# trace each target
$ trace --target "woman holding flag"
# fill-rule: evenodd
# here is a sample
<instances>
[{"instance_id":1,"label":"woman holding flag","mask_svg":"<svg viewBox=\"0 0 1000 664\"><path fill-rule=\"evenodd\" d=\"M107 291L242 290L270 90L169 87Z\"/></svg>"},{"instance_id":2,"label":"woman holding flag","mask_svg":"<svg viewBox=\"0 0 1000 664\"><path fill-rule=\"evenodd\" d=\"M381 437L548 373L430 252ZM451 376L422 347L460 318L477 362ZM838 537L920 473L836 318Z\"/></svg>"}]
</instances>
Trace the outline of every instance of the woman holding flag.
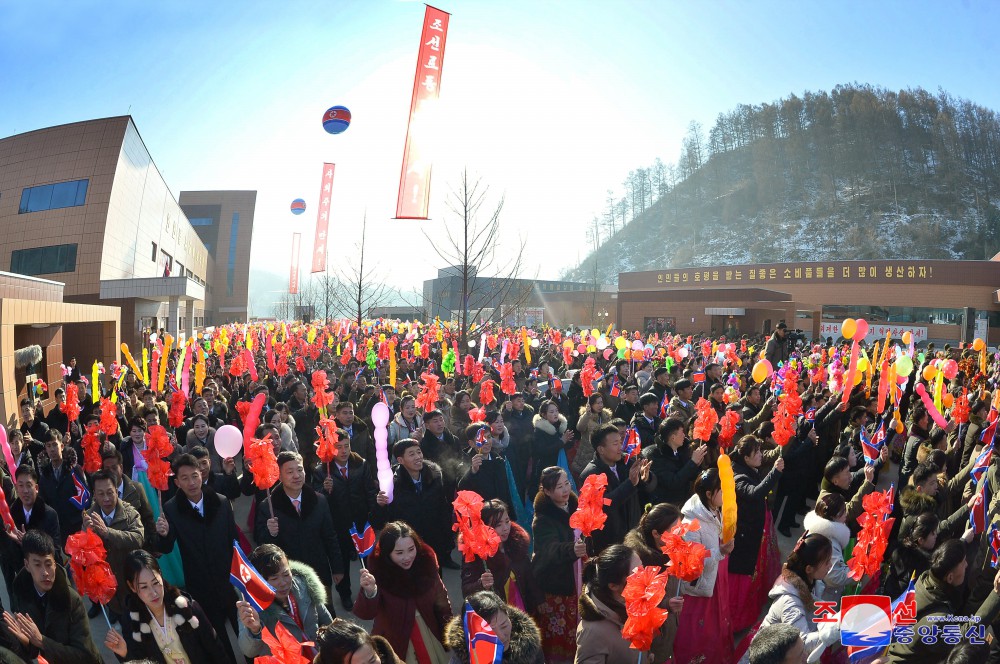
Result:
<instances>
[{"instance_id":1,"label":"woman holding flag","mask_svg":"<svg viewBox=\"0 0 1000 664\"><path fill-rule=\"evenodd\" d=\"M407 523L399 521L387 523L381 530L374 554L369 559L368 568L362 568L360 575L360 591L355 602L354 613L361 619L374 621L372 633L388 640L397 656L411 664L447 664L448 657L442 645L444 625L453 617L448 593L439 575L436 555Z\"/></svg>"},{"instance_id":2,"label":"woman holding flag","mask_svg":"<svg viewBox=\"0 0 1000 664\"><path fill-rule=\"evenodd\" d=\"M278 624L282 624L298 642L315 641L320 628L331 623L333 619L325 605L328 600L326 589L314 570L306 564L288 560L285 554L277 545L264 544L257 547L250 556L250 563L264 577L274 590L274 600L259 613L246 599L237 602L237 610L241 625L239 631L239 647L244 656L248 658L262 657L271 654L268 646L262 639L263 628L267 628L273 635Z\"/></svg>"},{"instance_id":3,"label":"woman holding flag","mask_svg":"<svg viewBox=\"0 0 1000 664\"><path fill-rule=\"evenodd\" d=\"M445 642L451 651L450 664L544 664L545 660L541 645L541 634L531 617L522 611L507 604L495 592L479 591L466 598L465 616L455 616L446 627ZM477 629L476 625L484 622L490 627L489 631L483 628ZM476 646L474 657L471 653L473 642Z\"/></svg>"}]
</instances>

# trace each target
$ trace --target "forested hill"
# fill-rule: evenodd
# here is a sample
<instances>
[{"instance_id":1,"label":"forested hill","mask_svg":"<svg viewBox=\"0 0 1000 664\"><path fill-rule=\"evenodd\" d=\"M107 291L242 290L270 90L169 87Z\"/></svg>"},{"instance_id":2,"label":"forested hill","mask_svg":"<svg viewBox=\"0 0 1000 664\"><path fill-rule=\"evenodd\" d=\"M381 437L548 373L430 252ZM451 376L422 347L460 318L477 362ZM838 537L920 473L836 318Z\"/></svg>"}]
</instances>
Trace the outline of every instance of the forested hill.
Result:
<instances>
[{"instance_id":1,"label":"forested hill","mask_svg":"<svg viewBox=\"0 0 1000 664\"><path fill-rule=\"evenodd\" d=\"M675 266L838 259L924 258L929 259L988 259L1000 249L1000 118L996 112L941 92L934 94L919 88L896 92L865 85L853 84L759 105L745 105L720 116L707 134L693 122L677 165L635 170L625 182L625 196L618 201L609 190L609 207L603 219L595 218L590 234L599 238L598 249L564 276L581 281L616 279L619 272Z\"/></svg>"}]
</instances>

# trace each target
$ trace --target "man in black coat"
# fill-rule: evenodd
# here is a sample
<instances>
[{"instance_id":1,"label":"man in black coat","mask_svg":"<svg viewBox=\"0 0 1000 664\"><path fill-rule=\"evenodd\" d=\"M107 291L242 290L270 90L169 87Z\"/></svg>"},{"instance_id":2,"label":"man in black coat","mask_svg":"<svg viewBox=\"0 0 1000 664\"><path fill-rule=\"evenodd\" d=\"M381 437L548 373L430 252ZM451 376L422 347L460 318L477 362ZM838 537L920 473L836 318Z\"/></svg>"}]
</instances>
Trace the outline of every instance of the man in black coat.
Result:
<instances>
[{"instance_id":1,"label":"man in black coat","mask_svg":"<svg viewBox=\"0 0 1000 664\"><path fill-rule=\"evenodd\" d=\"M290 559L305 563L314 569L325 587L340 583L344 577L345 567L330 511L325 497L306 484L306 474L300 454L286 450L277 455L280 487L272 493L270 501L262 500L257 507L255 521L254 537L258 544L270 543L279 546Z\"/></svg>"},{"instance_id":2,"label":"man in black coat","mask_svg":"<svg viewBox=\"0 0 1000 664\"><path fill-rule=\"evenodd\" d=\"M352 451L351 442L345 430L338 429L338 442L336 446L336 456L327 468L320 464L313 469L312 480L313 488L324 495L330 511L345 570L350 561L358 557L350 534L350 528L354 525L360 535L366 523L371 521L371 512L377 491L374 475L374 464L370 464L358 454ZM346 574L336 587L344 607L350 611L353 606L350 574Z\"/></svg>"},{"instance_id":3,"label":"man in black coat","mask_svg":"<svg viewBox=\"0 0 1000 664\"><path fill-rule=\"evenodd\" d=\"M622 437L615 425L605 424L592 434L591 441L595 450L594 456L581 473L580 480L582 484L590 475L603 474L608 482L604 497L612 503L603 507L607 518L603 529L592 532L593 554L597 554L610 545L622 542L627 532L638 524L641 513L637 489L640 482L650 482L651 460L639 458L633 460L627 465L622 459Z\"/></svg>"},{"instance_id":4,"label":"man in black coat","mask_svg":"<svg viewBox=\"0 0 1000 664\"><path fill-rule=\"evenodd\" d=\"M420 443L424 460L440 465L457 458L460 453L461 445L453 433L447 429L443 413L438 410L432 410L425 415L424 419L425 431Z\"/></svg>"},{"instance_id":5,"label":"man in black coat","mask_svg":"<svg viewBox=\"0 0 1000 664\"><path fill-rule=\"evenodd\" d=\"M765 347L765 358L771 365L776 372L780 364L788 363L789 353L789 345L786 338L787 326L784 322L779 322L774 332L768 340Z\"/></svg>"},{"instance_id":6,"label":"man in black coat","mask_svg":"<svg viewBox=\"0 0 1000 664\"><path fill-rule=\"evenodd\" d=\"M403 439L393 444L392 453L398 464L394 473L394 494L391 504L384 492L378 492L376 499L376 508L373 513L376 529L387 523L399 520L404 521L413 527L425 542L432 547L437 555L440 566L460 570L460 565L453 561L450 555L454 545L452 530L452 507L446 495L440 466L424 460L420 444L412 439Z\"/></svg>"},{"instance_id":7,"label":"man in black coat","mask_svg":"<svg viewBox=\"0 0 1000 664\"><path fill-rule=\"evenodd\" d=\"M639 403L641 411L631 419L630 426L635 428L640 438L641 444L643 449L654 446L653 440L660 422L657 412L661 401L652 393L646 393L640 397Z\"/></svg>"},{"instance_id":8,"label":"man in black coat","mask_svg":"<svg viewBox=\"0 0 1000 664\"><path fill-rule=\"evenodd\" d=\"M187 589L202 608L220 637L230 662L235 664L236 659L225 630L227 621L238 631L235 605L237 598L229 579L232 558L233 544L238 535L230 502L204 486L198 461L191 454L181 454L173 462L174 483L180 491L163 505L163 511L156 523L156 548L161 553L171 553L176 543L179 547Z\"/></svg>"},{"instance_id":9,"label":"man in black coat","mask_svg":"<svg viewBox=\"0 0 1000 664\"><path fill-rule=\"evenodd\" d=\"M635 415L640 412L639 399L639 389L637 385L633 383L625 386L622 391L622 397L614 411L613 417L622 420L627 423L631 421Z\"/></svg>"},{"instance_id":10,"label":"man in black coat","mask_svg":"<svg viewBox=\"0 0 1000 664\"><path fill-rule=\"evenodd\" d=\"M46 533L31 529L23 538L24 568L18 573L10 590L11 610L4 613L2 636L6 646L24 660L34 661L40 655L53 664L99 664L102 660L92 639L89 621L81 597L70 585L65 572L56 559L55 544Z\"/></svg>"},{"instance_id":11,"label":"man in black coat","mask_svg":"<svg viewBox=\"0 0 1000 664\"><path fill-rule=\"evenodd\" d=\"M458 490L473 491L482 497L484 501L495 499L502 500L507 506L508 515L515 521L516 513L512 502L507 472L507 463L504 457L492 452L493 440L488 424L478 424L474 433L464 454L468 468L457 484Z\"/></svg>"},{"instance_id":12,"label":"man in black coat","mask_svg":"<svg viewBox=\"0 0 1000 664\"><path fill-rule=\"evenodd\" d=\"M77 504L81 497L81 487L87 484L80 467L72 467L63 461L63 435L56 431L50 430L45 445L45 451L51 463L43 467L39 475L39 486L45 502L55 510L59 517L61 541L58 543L63 546L67 537L79 531L82 524L82 513L89 505L89 500L82 504ZM80 486L73 479L79 480Z\"/></svg>"},{"instance_id":13,"label":"man in black coat","mask_svg":"<svg viewBox=\"0 0 1000 664\"><path fill-rule=\"evenodd\" d=\"M336 404L335 418L338 428L346 432L349 438L351 451L368 461L375 463L375 450L372 435L366 423L362 420L355 417L355 407L351 401L343 401Z\"/></svg>"},{"instance_id":14,"label":"man in black coat","mask_svg":"<svg viewBox=\"0 0 1000 664\"><path fill-rule=\"evenodd\" d=\"M510 464L520 498L523 502L525 496L526 482L531 454L531 446L533 435L533 418L535 414L534 408L526 404L526 395L522 393L515 393L509 402L505 403L503 413L504 421L510 436L510 443L506 451L507 458Z\"/></svg>"},{"instance_id":15,"label":"man in black coat","mask_svg":"<svg viewBox=\"0 0 1000 664\"><path fill-rule=\"evenodd\" d=\"M58 516L54 509L45 503L39 494L38 477L32 465L28 464L18 467L15 473L15 489L17 497L10 507L10 512L16 527L3 542L2 548L3 552L2 561L4 578L8 588L11 588L16 574L22 569L24 556L20 544L27 531L38 530L47 533L54 542L61 542Z\"/></svg>"},{"instance_id":16,"label":"man in black coat","mask_svg":"<svg viewBox=\"0 0 1000 664\"><path fill-rule=\"evenodd\" d=\"M29 398L25 398L20 401L21 417L21 421L20 430L26 442L30 440L36 441L40 445L44 445L47 439L50 428L48 424L40 419L36 418L36 411L34 405ZM62 429L61 432L65 433L66 429ZM37 462L37 454L35 454L36 460Z\"/></svg>"}]
</instances>

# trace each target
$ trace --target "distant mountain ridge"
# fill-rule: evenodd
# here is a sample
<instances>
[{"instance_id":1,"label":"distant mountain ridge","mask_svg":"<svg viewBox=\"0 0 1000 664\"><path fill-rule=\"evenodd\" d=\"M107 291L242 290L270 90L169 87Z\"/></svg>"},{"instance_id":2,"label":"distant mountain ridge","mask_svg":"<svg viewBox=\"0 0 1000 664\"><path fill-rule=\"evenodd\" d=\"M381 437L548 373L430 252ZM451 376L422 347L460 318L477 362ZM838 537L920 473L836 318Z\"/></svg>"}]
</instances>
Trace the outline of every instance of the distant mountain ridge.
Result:
<instances>
[{"instance_id":1,"label":"distant mountain ridge","mask_svg":"<svg viewBox=\"0 0 1000 664\"><path fill-rule=\"evenodd\" d=\"M676 267L742 263L861 259L988 259L1000 250L1000 120L996 112L941 92L934 94L919 88L896 92L858 83L838 86L831 92L811 92L756 106L744 105L719 117L706 136L693 123L677 166L668 168L675 180L646 185L633 219L616 230L577 266L562 273L569 280L616 281L619 272ZM622 210L613 206L608 211L614 228L614 215Z\"/></svg>"}]
</instances>

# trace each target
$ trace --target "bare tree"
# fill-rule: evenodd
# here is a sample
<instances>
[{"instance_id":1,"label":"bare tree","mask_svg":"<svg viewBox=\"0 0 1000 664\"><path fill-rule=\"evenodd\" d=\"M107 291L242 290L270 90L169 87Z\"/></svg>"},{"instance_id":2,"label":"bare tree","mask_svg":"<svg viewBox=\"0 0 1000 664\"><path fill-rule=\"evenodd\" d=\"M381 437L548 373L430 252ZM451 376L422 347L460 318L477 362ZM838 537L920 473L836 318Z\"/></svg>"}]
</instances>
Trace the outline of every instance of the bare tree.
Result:
<instances>
[{"instance_id":1,"label":"bare tree","mask_svg":"<svg viewBox=\"0 0 1000 664\"><path fill-rule=\"evenodd\" d=\"M327 278L323 295L324 305L328 302L335 302L333 306L341 315L353 319L359 326L369 310L385 305L392 295L390 290L374 267L374 262L366 258L366 214L363 219L361 240L355 247L355 255L344 263L332 282Z\"/></svg>"},{"instance_id":2,"label":"bare tree","mask_svg":"<svg viewBox=\"0 0 1000 664\"><path fill-rule=\"evenodd\" d=\"M505 312L515 311L530 300L534 290L534 283L520 278L526 241L522 238L515 251L500 251L500 217L504 203L503 197L488 211L484 207L489 189L480 179L471 179L467 170L463 170L456 187L452 188L447 203L449 209L458 219L458 224L444 223L444 237L431 238L424 230L424 235L444 263L454 268L461 291L461 304L458 314L460 335L459 348L466 348L468 334L473 323L480 319L490 322L501 320ZM495 274L490 277L479 276L482 269L488 269Z\"/></svg>"}]
</instances>

